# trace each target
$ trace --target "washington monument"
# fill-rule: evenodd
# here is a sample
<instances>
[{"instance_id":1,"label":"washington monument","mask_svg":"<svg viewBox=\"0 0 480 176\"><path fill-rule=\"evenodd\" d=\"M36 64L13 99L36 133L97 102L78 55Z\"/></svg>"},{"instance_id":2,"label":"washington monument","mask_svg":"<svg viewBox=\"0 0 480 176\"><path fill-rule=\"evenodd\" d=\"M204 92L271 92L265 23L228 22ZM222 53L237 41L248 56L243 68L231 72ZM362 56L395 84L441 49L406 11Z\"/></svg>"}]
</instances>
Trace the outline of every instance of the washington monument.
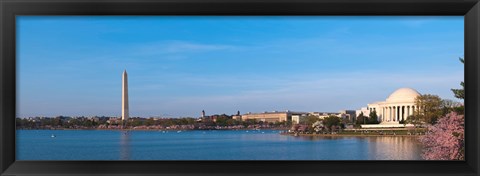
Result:
<instances>
[{"instance_id":1,"label":"washington monument","mask_svg":"<svg viewBox=\"0 0 480 176\"><path fill-rule=\"evenodd\" d=\"M129 112L128 95L128 79L126 70L124 70L122 77L122 121L124 121L128 119L129 117Z\"/></svg>"}]
</instances>

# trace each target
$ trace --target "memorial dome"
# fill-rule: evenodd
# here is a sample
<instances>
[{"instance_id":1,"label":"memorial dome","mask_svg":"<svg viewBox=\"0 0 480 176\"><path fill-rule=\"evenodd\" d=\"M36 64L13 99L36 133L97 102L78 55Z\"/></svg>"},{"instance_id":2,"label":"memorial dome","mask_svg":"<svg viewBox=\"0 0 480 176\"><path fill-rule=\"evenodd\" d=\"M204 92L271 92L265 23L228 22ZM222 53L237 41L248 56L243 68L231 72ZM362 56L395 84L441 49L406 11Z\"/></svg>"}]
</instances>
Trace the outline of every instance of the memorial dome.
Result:
<instances>
[{"instance_id":1,"label":"memorial dome","mask_svg":"<svg viewBox=\"0 0 480 176\"><path fill-rule=\"evenodd\" d=\"M411 88L400 88L393 92L386 100L386 101L390 103L397 102L414 102L416 97L420 95L417 91Z\"/></svg>"}]
</instances>

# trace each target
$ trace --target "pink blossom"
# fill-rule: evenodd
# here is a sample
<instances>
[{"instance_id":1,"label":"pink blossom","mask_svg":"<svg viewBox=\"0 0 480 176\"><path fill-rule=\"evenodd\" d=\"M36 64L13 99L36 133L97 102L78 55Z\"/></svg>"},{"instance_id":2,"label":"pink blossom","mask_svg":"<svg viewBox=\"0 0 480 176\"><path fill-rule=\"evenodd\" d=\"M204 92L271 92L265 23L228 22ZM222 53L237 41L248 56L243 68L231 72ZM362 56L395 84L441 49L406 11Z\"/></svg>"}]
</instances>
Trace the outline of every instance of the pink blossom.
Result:
<instances>
[{"instance_id":1,"label":"pink blossom","mask_svg":"<svg viewBox=\"0 0 480 176\"><path fill-rule=\"evenodd\" d=\"M433 125L428 127L428 133L424 136L420 137L420 140L424 147L422 157L427 160L464 160L464 143L465 145L464 136L464 115L459 115L455 112L451 112L445 116L438 119L437 123Z\"/></svg>"}]
</instances>

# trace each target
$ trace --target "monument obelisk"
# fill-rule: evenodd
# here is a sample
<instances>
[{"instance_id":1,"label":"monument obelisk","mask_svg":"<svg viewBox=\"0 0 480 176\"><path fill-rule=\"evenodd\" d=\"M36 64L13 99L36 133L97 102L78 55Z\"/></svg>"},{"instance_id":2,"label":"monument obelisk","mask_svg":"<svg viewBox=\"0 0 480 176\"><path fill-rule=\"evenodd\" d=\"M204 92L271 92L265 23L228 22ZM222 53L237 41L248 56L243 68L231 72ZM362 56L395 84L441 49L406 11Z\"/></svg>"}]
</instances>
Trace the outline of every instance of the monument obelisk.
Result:
<instances>
[{"instance_id":1,"label":"monument obelisk","mask_svg":"<svg viewBox=\"0 0 480 176\"><path fill-rule=\"evenodd\" d=\"M129 117L129 111L128 94L128 79L126 70L124 70L122 77L122 122L125 122Z\"/></svg>"}]
</instances>

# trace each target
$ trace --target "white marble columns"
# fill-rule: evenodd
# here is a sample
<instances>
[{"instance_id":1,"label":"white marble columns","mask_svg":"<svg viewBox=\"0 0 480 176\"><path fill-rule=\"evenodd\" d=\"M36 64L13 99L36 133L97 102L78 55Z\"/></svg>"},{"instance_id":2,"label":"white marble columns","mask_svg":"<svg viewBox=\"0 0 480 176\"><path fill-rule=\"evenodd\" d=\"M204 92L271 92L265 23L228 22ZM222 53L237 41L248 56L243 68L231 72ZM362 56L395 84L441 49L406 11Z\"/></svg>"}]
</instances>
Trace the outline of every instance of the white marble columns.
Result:
<instances>
[{"instance_id":1,"label":"white marble columns","mask_svg":"<svg viewBox=\"0 0 480 176\"><path fill-rule=\"evenodd\" d=\"M409 116L414 114L415 108L413 105L407 104L402 104L398 105L390 106L389 105L381 107L381 121L384 122L398 122L402 120L407 120Z\"/></svg>"}]
</instances>

